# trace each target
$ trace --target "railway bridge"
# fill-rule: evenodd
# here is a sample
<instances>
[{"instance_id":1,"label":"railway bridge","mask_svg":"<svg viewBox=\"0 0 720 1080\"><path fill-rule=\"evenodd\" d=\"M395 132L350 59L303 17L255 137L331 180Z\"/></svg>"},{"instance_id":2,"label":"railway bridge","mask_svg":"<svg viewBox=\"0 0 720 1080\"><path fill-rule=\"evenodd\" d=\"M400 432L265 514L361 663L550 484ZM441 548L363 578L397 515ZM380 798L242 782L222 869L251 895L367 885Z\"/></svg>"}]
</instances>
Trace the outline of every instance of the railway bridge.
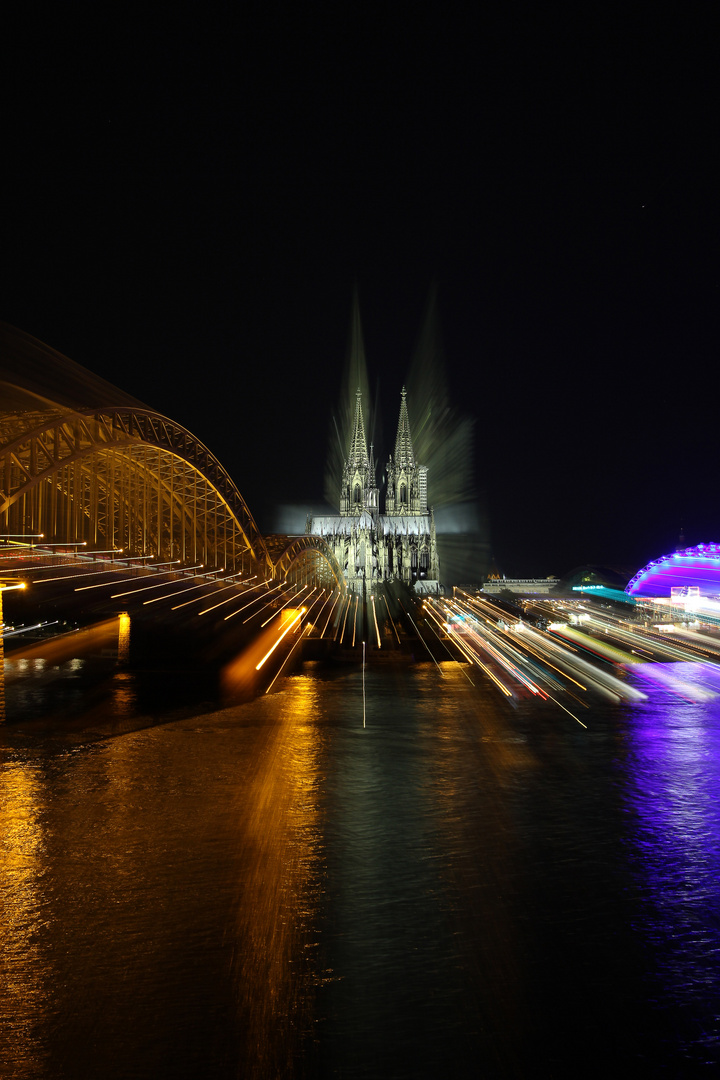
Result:
<instances>
[{"instance_id":1,"label":"railway bridge","mask_svg":"<svg viewBox=\"0 0 720 1080\"><path fill-rule=\"evenodd\" d=\"M321 536L263 536L234 480L210 450L187 429L21 331L0 324L0 533L6 539L41 538L44 545L81 547L87 552L121 553L125 559L151 557L157 561L268 581L305 582L345 592L344 574L332 552Z\"/></svg>"}]
</instances>

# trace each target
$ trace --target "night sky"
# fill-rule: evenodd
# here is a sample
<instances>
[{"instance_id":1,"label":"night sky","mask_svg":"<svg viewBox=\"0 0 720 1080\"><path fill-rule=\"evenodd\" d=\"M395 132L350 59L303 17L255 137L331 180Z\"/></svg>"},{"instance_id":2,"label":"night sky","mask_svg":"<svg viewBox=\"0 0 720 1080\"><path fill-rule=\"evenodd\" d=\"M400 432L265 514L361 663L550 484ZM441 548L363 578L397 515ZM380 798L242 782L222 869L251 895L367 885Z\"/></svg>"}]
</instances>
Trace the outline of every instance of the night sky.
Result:
<instances>
[{"instance_id":1,"label":"night sky","mask_svg":"<svg viewBox=\"0 0 720 1080\"><path fill-rule=\"evenodd\" d=\"M191 429L225 464L265 532L277 527L277 506L321 503L331 415L340 396L354 288L358 290L371 386L379 388L384 460L394 438L401 388L408 374L431 288L436 290L450 401L474 423L474 470L483 531L499 569L510 575L560 574L587 562L633 571L676 545L682 527L687 544L720 539L717 454L720 298L717 44L712 5L494 5L474 10L447 5L286 5L267 3L166 8L150 15L104 4L76 22L64 5L6 30L3 51L3 139L0 319L20 327Z\"/></svg>"}]
</instances>

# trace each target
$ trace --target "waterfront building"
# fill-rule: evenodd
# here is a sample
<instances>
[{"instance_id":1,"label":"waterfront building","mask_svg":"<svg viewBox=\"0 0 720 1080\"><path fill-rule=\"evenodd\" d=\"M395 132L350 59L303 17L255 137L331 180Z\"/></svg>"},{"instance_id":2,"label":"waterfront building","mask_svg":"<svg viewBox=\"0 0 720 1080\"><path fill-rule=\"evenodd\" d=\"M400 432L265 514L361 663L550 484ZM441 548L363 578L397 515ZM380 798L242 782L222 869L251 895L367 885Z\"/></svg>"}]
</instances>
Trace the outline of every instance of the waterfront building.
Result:
<instances>
[{"instance_id":1,"label":"waterfront building","mask_svg":"<svg viewBox=\"0 0 720 1080\"><path fill-rule=\"evenodd\" d=\"M500 595L506 591L521 596L547 595L560 584L560 579L551 576L546 578L532 578L512 579L495 577L487 580L482 587L482 592L491 595Z\"/></svg>"},{"instance_id":2,"label":"waterfront building","mask_svg":"<svg viewBox=\"0 0 720 1080\"><path fill-rule=\"evenodd\" d=\"M413 447L407 405L407 392L403 387L394 453L390 455L386 471L385 512L381 514L373 445L367 450L361 392L357 390L354 422L347 457L344 463L339 500L339 514L308 519L307 533L324 537L344 571L348 586L353 591L362 591L364 585L398 579L420 591L433 592L439 590L439 568L434 514L427 501L427 467L417 462Z\"/></svg>"}]
</instances>

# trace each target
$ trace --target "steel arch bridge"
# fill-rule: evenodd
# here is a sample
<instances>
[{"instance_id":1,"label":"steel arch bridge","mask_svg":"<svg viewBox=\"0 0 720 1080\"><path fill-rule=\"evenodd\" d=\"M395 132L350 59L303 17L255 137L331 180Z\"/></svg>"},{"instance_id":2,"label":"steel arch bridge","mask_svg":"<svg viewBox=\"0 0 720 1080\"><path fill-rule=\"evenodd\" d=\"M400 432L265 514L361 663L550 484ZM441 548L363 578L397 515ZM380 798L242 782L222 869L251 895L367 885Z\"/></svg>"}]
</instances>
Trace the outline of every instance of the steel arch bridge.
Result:
<instances>
[{"instance_id":1,"label":"steel arch bridge","mask_svg":"<svg viewBox=\"0 0 720 1080\"><path fill-rule=\"evenodd\" d=\"M277 534L265 536L266 545L272 562L274 576L286 580L302 579L339 588L343 594L346 590L345 576L342 569L334 554L323 538L310 535L300 535L292 536Z\"/></svg>"},{"instance_id":2,"label":"steel arch bridge","mask_svg":"<svg viewBox=\"0 0 720 1080\"><path fill-rule=\"evenodd\" d=\"M4 347L0 375L0 532L6 536L44 535L45 542L85 545L89 551L123 551L125 555L152 555L161 562L179 560L183 564L225 569L229 573L249 572L263 579L301 580L344 589L344 575L328 547L318 537L263 537L235 482L208 448L180 424L133 400L108 384L90 387L94 396L117 397L119 403L93 407L68 404L41 385L28 387L28 374L8 378L7 333L1 333L0 342ZM30 353L30 371L40 349L42 362L52 364L50 384L57 388L67 370L69 383L81 373L98 382L95 377L39 343L15 332Z\"/></svg>"}]
</instances>

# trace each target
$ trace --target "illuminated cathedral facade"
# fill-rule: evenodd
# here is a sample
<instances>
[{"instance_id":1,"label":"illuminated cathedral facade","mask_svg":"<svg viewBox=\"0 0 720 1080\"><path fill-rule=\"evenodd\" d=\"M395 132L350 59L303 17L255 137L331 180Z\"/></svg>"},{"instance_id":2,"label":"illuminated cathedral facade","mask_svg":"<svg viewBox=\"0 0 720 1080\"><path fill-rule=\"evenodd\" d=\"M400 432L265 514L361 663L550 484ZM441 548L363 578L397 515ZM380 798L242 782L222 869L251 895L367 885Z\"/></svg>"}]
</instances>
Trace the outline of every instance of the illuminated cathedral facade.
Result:
<instances>
[{"instance_id":1,"label":"illuminated cathedral facade","mask_svg":"<svg viewBox=\"0 0 720 1080\"><path fill-rule=\"evenodd\" d=\"M307 528L310 533L324 538L343 568L349 588L357 593L374 583L399 580L419 591L435 592L439 587L439 569L434 516L427 504L427 468L416 461L412 443L407 406L407 393L403 387L394 455L390 455L386 471L385 512L381 515L379 493L375 477L376 466L372 444L368 455L364 424L361 391L357 391L354 423L347 458L343 466L338 515L309 519Z\"/></svg>"}]
</instances>

